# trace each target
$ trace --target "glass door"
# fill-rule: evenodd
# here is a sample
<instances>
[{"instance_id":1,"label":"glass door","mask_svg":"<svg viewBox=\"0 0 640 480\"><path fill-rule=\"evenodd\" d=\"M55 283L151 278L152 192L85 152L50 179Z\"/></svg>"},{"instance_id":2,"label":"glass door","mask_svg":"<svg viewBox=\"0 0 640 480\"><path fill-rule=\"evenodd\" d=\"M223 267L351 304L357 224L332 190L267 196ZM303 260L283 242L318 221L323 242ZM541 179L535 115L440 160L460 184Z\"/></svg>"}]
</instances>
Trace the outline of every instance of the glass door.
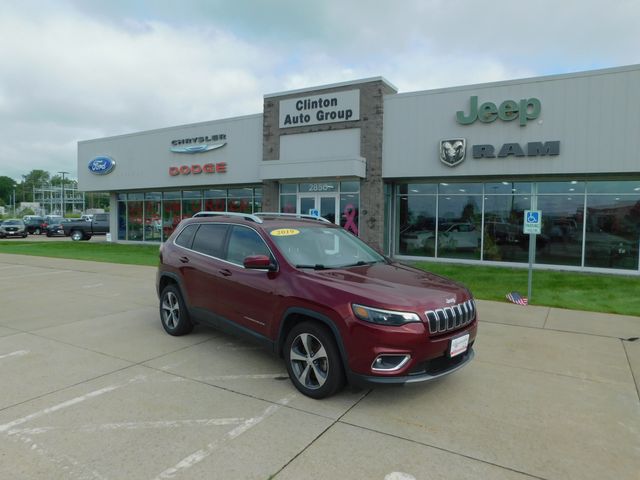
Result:
<instances>
[{"instance_id":1,"label":"glass door","mask_svg":"<svg viewBox=\"0 0 640 480\"><path fill-rule=\"evenodd\" d=\"M335 193L307 193L305 194L300 194L298 198L297 212L301 214L310 214L313 210L317 210L320 216L325 218L331 222L337 224L340 218L338 214L339 200L339 195Z\"/></svg>"}]
</instances>

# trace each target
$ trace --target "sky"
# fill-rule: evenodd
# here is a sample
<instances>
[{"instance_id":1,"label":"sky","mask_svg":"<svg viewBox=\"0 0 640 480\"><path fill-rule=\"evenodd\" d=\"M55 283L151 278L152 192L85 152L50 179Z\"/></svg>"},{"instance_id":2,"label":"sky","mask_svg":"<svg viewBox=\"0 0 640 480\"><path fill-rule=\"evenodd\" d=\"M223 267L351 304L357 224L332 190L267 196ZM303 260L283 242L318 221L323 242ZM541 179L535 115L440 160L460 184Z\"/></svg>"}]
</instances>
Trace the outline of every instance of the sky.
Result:
<instances>
[{"instance_id":1,"label":"sky","mask_svg":"<svg viewBox=\"0 0 640 480\"><path fill-rule=\"evenodd\" d=\"M69 178L77 178L77 141L250 114L261 113L264 94L379 76L384 77L403 93L438 88L614 67L640 63L640 0L538 0L534 3L515 0L315 0L174 0L0 0L0 175L19 180L33 169L69 172Z\"/></svg>"}]
</instances>

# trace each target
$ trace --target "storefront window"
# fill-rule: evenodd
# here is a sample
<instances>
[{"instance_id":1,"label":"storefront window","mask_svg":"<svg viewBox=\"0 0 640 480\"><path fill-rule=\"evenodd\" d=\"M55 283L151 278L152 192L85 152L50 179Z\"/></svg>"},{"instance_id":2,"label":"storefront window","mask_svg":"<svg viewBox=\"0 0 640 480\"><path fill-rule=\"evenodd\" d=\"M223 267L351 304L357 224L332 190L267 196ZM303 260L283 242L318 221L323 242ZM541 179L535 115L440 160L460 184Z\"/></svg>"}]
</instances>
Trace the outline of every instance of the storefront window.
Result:
<instances>
[{"instance_id":1,"label":"storefront window","mask_svg":"<svg viewBox=\"0 0 640 480\"><path fill-rule=\"evenodd\" d=\"M280 213L296 213L296 199L297 199L296 195L280 195Z\"/></svg>"},{"instance_id":2,"label":"storefront window","mask_svg":"<svg viewBox=\"0 0 640 480\"><path fill-rule=\"evenodd\" d=\"M566 195L538 195L537 210L542 211L542 233L536 236L536 263L562 265L580 266L582 261L582 236L584 205L584 195L564 194Z\"/></svg>"},{"instance_id":3,"label":"storefront window","mask_svg":"<svg viewBox=\"0 0 640 480\"><path fill-rule=\"evenodd\" d=\"M128 194L127 211L127 240L142 241L143 239L143 212L144 204L143 200L144 196L143 194Z\"/></svg>"},{"instance_id":4,"label":"storefront window","mask_svg":"<svg viewBox=\"0 0 640 480\"><path fill-rule=\"evenodd\" d=\"M360 191L360 182L358 181L342 181L344 182L340 182L340 192L342 193L351 192L356 193Z\"/></svg>"},{"instance_id":5,"label":"storefront window","mask_svg":"<svg viewBox=\"0 0 640 480\"><path fill-rule=\"evenodd\" d=\"M634 270L638 270L638 249L640 241L640 194L634 195L587 195L587 211L585 231L585 266ZM615 185L602 185L600 190L619 188ZM588 191L592 191L591 184Z\"/></svg>"},{"instance_id":6,"label":"storefront window","mask_svg":"<svg viewBox=\"0 0 640 480\"><path fill-rule=\"evenodd\" d=\"M359 235L358 224L359 226L359 194L355 193L342 193L340 196L340 225L348 231L357 236Z\"/></svg>"},{"instance_id":7,"label":"storefront window","mask_svg":"<svg viewBox=\"0 0 640 480\"><path fill-rule=\"evenodd\" d=\"M118 240L126 240L126 229L127 221L126 216L127 214L126 201L118 201ZM121 195L117 196L120 198Z\"/></svg>"},{"instance_id":8,"label":"storefront window","mask_svg":"<svg viewBox=\"0 0 640 480\"><path fill-rule=\"evenodd\" d=\"M529 235L524 235L522 226L524 211L530 209L531 202L530 195L518 195L511 192L520 192L531 193L531 183L522 183L503 182L486 184L485 189L486 194L484 205L485 212L484 219L483 259L491 261L528 262Z\"/></svg>"},{"instance_id":9,"label":"storefront window","mask_svg":"<svg viewBox=\"0 0 640 480\"><path fill-rule=\"evenodd\" d=\"M280 193L283 194L289 194L293 193L293 194L297 193L297 184L286 184L284 183L280 185Z\"/></svg>"},{"instance_id":10,"label":"storefront window","mask_svg":"<svg viewBox=\"0 0 640 480\"><path fill-rule=\"evenodd\" d=\"M162 224L163 239L167 239L178 225L181 219L181 207L180 192L173 191L173 192L163 192Z\"/></svg>"},{"instance_id":11,"label":"storefront window","mask_svg":"<svg viewBox=\"0 0 640 480\"><path fill-rule=\"evenodd\" d=\"M160 241L162 232L161 211L161 200L162 196L161 192L148 192L145 194L144 215L144 239L147 241Z\"/></svg>"},{"instance_id":12,"label":"storefront window","mask_svg":"<svg viewBox=\"0 0 640 480\"><path fill-rule=\"evenodd\" d=\"M262 187L256 187L254 190L253 212L253 213L262 212L263 191Z\"/></svg>"},{"instance_id":13,"label":"storefront window","mask_svg":"<svg viewBox=\"0 0 640 480\"><path fill-rule=\"evenodd\" d=\"M204 211L226 211L226 190L222 189L215 190L204 190Z\"/></svg>"},{"instance_id":14,"label":"storefront window","mask_svg":"<svg viewBox=\"0 0 640 480\"><path fill-rule=\"evenodd\" d=\"M398 239L399 253L405 255L428 256L435 256L435 237L437 216L436 199L436 195L426 195L404 196L398 197L398 208L399 226Z\"/></svg>"},{"instance_id":15,"label":"storefront window","mask_svg":"<svg viewBox=\"0 0 640 480\"><path fill-rule=\"evenodd\" d=\"M253 189L249 187L248 188L230 189L228 191L228 199L227 208L229 212L248 213L252 213L252 203Z\"/></svg>"},{"instance_id":16,"label":"storefront window","mask_svg":"<svg viewBox=\"0 0 640 480\"><path fill-rule=\"evenodd\" d=\"M445 195L439 196L437 248L437 256L448 258L480 259L482 208L482 196L474 195ZM459 190L466 190L466 188L460 188Z\"/></svg>"},{"instance_id":17,"label":"storefront window","mask_svg":"<svg viewBox=\"0 0 640 480\"><path fill-rule=\"evenodd\" d=\"M182 191L182 219L190 218L196 213L202 210L202 195L201 191Z\"/></svg>"}]
</instances>

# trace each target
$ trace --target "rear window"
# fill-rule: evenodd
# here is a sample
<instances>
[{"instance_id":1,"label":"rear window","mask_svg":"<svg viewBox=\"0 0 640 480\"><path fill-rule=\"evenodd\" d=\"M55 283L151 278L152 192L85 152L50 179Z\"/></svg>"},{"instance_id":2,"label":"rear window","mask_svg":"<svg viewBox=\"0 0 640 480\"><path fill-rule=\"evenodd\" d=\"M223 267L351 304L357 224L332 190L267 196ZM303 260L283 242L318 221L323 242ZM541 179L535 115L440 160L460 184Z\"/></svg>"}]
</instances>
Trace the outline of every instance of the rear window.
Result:
<instances>
[{"instance_id":1,"label":"rear window","mask_svg":"<svg viewBox=\"0 0 640 480\"><path fill-rule=\"evenodd\" d=\"M228 225L220 224L201 224L194 237L191 249L196 251L214 257L221 258L223 253L223 248L226 235L228 229Z\"/></svg>"},{"instance_id":2,"label":"rear window","mask_svg":"<svg viewBox=\"0 0 640 480\"><path fill-rule=\"evenodd\" d=\"M192 244L193 239L198 226L197 224L192 224L185 227L180 233L174 242L178 245L190 249Z\"/></svg>"}]
</instances>

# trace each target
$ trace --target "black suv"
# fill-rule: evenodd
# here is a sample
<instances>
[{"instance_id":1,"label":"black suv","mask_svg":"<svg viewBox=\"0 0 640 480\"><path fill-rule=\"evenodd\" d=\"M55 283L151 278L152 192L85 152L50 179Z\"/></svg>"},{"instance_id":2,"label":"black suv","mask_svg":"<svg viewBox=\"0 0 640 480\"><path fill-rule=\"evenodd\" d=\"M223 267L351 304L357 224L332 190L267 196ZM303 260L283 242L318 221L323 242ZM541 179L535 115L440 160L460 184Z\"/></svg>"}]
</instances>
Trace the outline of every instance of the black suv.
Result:
<instances>
[{"instance_id":1,"label":"black suv","mask_svg":"<svg viewBox=\"0 0 640 480\"><path fill-rule=\"evenodd\" d=\"M46 231L46 222L44 218L39 216L30 216L25 219L24 222L26 226L27 232L30 234L34 234L39 235Z\"/></svg>"}]
</instances>

